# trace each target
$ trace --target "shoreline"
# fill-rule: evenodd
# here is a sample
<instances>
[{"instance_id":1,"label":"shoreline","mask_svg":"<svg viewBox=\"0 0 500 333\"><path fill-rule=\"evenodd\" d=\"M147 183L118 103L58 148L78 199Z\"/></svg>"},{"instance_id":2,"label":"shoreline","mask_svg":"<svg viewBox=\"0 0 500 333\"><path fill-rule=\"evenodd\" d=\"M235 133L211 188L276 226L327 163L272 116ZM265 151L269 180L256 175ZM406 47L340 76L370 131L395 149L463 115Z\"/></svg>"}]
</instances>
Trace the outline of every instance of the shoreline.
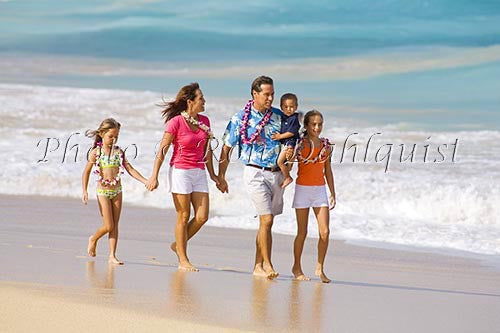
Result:
<instances>
[{"instance_id":1,"label":"shoreline","mask_svg":"<svg viewBox=\"0 0 500 333\"><path fill-rule=\"evenodd\" d=\"M182 323L243 330L309 331L404 332L422 332L489 331L500 325L500 319L496 314L500 312L500 273L478 260L435 254L359 246L336 240L331 242L325 264L325 272L333 281L328 285L313 276L317 252L315 239L306 240L302 260L304 273L314 278L305 282L295 281L291 273L293 236L273 234L273 265L280 275L276 280L253 277L252 272L255 249L255 231L205 226L189 243L188 254L193 264L199 268L200 272L182 272L177 270L177 259L169 247L173 237L175 214L171 210L126 205L122 213L117 257L126 263L122 266L108 265L107 260L107 240L102 238L97 249L97 257L91 258L86 255L87 238L100 223L96 201L91 201L85 207L76 199L63 199L35 196L0 196L1 223L0 228L0 259L3 264L0 274L1 303L7 313L18 313L20 305L33 295L34 302L38 302L36 289L57 291L45 305L57 313L72 315L73 311L87 313L107 313L109 305L112 316L138 316L138 322L151 320L163 327L170 319ZM24 326L20 317L11 316L12 331L21 331ZM22 308L27 318L40 318L35 307ZM64 317L53 316L55 328L65 324ZM99 327L107 327L114 331L120 330L120 324L108 326L102 321ZM458 313L464 314L451 321ZM62 289L64 296L56 293Z\"/></svg>"},{"instance_id":2,"label":"shoreline","mask_svg":"<svg viewBox=\"0 0 500 333\"><path fill-rule=\"evenodd\" d=\"M448 256L474 260L484 263L492 269L496 271L500 271L500 254L489 254L467 251L446 247L437 247L421 246L395 243L358 239L344 239L335 237L335 231L333 231L330 240L332 242L341 242L347 245L351 245L356 247L371 248L429 254ZM64 201L74 203L80 203L80 199L64 196L59 197L53 196L14 194L0 194L0 200L8 200L9 197L14 197L22 200L31 199L38 200L42 199ZM134 203L125 203L123 209L132 208L135 210L151 210L155 211L155 216L163 215L170 216L176 212L170 208L160 208L152 206L145 206ZM250 229L228 227L214 226L206 224L203 228L209 228L234 231L237 232L257 232L258 228ZM307 234L307 240L316 242L318 237L314 234ZM278 233L273 231L273 235L289 237L294 237L294 235L285 233ZM89 202L98 203L95 199L89 198ZM215 216L210 216L209 219Z\"/></svg>"}]
</instances>

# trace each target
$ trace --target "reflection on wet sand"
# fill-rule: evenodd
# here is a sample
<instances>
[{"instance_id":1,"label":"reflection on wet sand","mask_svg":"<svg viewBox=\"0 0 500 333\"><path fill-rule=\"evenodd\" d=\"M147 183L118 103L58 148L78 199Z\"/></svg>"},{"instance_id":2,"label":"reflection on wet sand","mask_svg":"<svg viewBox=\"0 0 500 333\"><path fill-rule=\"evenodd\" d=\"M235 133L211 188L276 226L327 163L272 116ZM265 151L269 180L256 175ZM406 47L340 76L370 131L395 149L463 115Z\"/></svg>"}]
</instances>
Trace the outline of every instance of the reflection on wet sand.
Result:
<instances>
[{"instance_id":1,"label":"reflection on wet sand","mask_svg":"<svg viewBox=\"0 0 500 333\"><path fill-rule=\"evenodd\" d=\"M323 302L324 288L327 288L321 283L315 283L311 310L312 308L312 314L311 319L312 319L310 327L314 329L311 331L320 332L321 330L321 326L323 307ZM332 319L334 318L329 318Z\"/></svg>"},{"instance_id":2,"label":"reflection on wet sand","mask_svg":"<svg viewBox=\"0 0 500 333\"><path fill-rule=\"evenodd\" d=\"M263 278L258 277L254 277L252 285L252 293L251 297L252 301L252 313L251 317L253 322L256 326L271 326L270 319L273 315L269 313L269 306L268 308L269 300L269 287L276 282L274 281Z\"/></svg>"},{"instance_id":3,"label":"reflection on wet sand","mask_svg":"<svg viewBox=\"0 0 500 333\"><path fill-rule=\"evenodd\" d=\"M95 289L106 289L108 292L114 290L114 280L115 278L114 273L115 265L109 263L107 267L107 272L104 274L99 274L96 270L95 261L89 261L86 266L87 280L89 282L89 286Z\"/></svg>"},{"instance_id":4,"label":"reflection on wet sand","mask_svg":"<svg viewBox=\"0 0 500 333\"><path fill-rule=\"evenodd\" d=\"M309 283L295 280L291 282L289 292L288 325L287 329L290 331L304 331L321 332L322 326L321 324L322 320L323 299L324 287L321 283L314 283L311 304L309 305L304 298L303 291L311 291L311 284Z\"/></svg>"},{"instance_id":5,"label":"reflection on wet sand","mask_svg":"<svg viewBox=\"0 0 500 333\"><path fill-rule=\"evenodd\" d=\"M300 288L301 282L295 280L291 282L290 289L289 308L289 312L288 329L294 331L301 331L301 308L300 308L302 301L300 297Z\"/></svg>"},{"instance_id":6,"label":"reflection on wet sand","mask_svg":"<svg viewBox=\"0 0 500 333\"><path fill-rule=\"evenodd\" d=\"M179 270L171 274L170 291L168 296L167 311L189 319L196 319L200 314L200 308L199 299L195 289L187 281L188 275L193 273Z\"/></svg>"}]
</instances>

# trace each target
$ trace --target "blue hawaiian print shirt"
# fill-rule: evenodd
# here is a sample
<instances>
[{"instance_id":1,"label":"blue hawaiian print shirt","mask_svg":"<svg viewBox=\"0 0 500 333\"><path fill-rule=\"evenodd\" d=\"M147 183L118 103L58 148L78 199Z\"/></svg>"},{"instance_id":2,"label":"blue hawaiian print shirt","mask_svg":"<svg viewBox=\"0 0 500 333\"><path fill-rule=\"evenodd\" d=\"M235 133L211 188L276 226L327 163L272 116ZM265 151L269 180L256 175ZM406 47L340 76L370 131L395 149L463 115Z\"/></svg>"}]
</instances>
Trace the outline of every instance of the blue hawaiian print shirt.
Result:
<instances>
[{"instance_id":1,"label":"blue hawaiian print shirt","mask_svg":"<svg viewBox=\"0 0 500 333\"><path fill-rule=\"evenodd\" d=\"M224 144L230 147L235 147L234 153L238 153L239 158L245 165L252 164L264 167L274 168L277 167L277 161L281 148L281 144L279 140L272 140L271 135L276 132L280 133L283 112L277 108L272 108L273 113L268 124L263 129L256 141L251 144L242 144L240 137L240 125L244 114L243 110L235 114L231 119L227 126L222 139ZM264 115L252 107L249 119L249 124L247 130L247 139L256 131L255 127L262 119Z\"/></svg>"}]
</instances>

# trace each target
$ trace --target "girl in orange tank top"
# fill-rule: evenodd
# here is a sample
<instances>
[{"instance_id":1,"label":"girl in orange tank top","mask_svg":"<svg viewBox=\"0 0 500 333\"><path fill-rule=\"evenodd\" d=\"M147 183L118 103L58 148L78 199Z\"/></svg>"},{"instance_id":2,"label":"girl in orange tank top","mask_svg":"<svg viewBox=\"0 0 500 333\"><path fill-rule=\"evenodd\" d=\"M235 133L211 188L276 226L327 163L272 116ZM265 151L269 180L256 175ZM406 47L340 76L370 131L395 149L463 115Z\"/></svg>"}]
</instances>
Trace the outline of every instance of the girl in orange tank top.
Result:
<instances>
[{"instance_id":1,"label":"girl in orange tank top","mask_svg":"<svg viewBox=\"0 0 500 333\"><path fill-rule=\"evenodd\" d=\"M292 207L296 209L297 227L297 235L294 242L294 263L292 271L297 280L311 280L302 272L301 257L305 240L307 235L307 229L309 213L309 209L312 208L318 223L319 238L318 243L318 256L315 274L322 282L327 283L331 281L325 274L323 268L329 241L329 211L335 207L335 197L334 180L331 165L331 149L328 139L319 137L323 126L323 116L319 111L313 110L306 113L304 120L304 126L305 132L304 137L300 140L296 150L296 156L298 163L298 170L294 198ZM325 184L329 188L330 196L328 197Z\"/></svg>"}]
</instances>

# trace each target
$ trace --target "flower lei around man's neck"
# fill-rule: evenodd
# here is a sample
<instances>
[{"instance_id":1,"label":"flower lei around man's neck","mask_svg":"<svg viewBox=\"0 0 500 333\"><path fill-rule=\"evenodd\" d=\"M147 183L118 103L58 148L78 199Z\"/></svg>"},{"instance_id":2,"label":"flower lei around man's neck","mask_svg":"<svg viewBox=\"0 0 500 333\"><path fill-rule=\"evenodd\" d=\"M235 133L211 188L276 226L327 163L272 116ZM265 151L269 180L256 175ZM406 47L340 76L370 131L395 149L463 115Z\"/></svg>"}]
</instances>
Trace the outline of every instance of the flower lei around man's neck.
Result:
<instances>
[{"instance_id":1,"label":"flower lei around man's neck","mask_svg":"<svg viewBox=\"0 0 500 333\"><path fill-rule=\"evenodd\" d=\"M185 111L182 111L181 114L186 120L188 122L196 126L206 132L209 137L209 138L213 138L213 133L210 128L206 125L195 119L191 116Z\"/></svg>"},{"instance_id":2,"label":"flower lei around man's neck","mask_svg":"<svg viewBox=\"0 0 500 333\"><path fill-rule=\"evenodd\" d=\"M98 152L98 156L96 156L95 166L97 170L94 170L94 174L98 175L97 182L102 184L104 186L114 186L118 184L120 180L120 175L124 173L123 169L124 159L123 152L120 152L120 165L118 174L114 178L110 179L103 179L100 166L100 161L101 157L103 144L102 142L97 142ZM108 156L108 162L114 150L119 150L119 147L116 145L112 145L110 152Z\"/></svg>"},{"instance_id":3,"label":"flower lei around man's neck","mask_svg":"<svg viewBox=\"0 0 500 333\"><path fill-rule=\"evenodd\" d=\"M253 104L253 100L249 100L246 104L244 109L244 113L241 124L240 129L240 133L241 139L243 144L251 144L255 142L259 136L265 126L269 122L272 115L272 111L268 109L265 114L261 121L256 125L256 131L248 138L247 136L248 122L251 110Z\"/></svg>"},{"instance_id":4,"label":"flower lei around man's neck","mask_svg":"<svg viewBox=\"0 0 500 333\"><path fill-rule=\"evenodd\" d=\"M328 149L330 145L328 138L320 138L320 142L321 148L317 156L313 159L309 158L313 153L314 149L313 151L314 145L309 144L310 148L309 156L305 157L302 156L302 151L304 148L304 142L308 138L304 138L298 141L296 148L296 152L297 160L302 163L307 164L319 162L324 162L328 156Z\"/></svg>"}]
</instances>

